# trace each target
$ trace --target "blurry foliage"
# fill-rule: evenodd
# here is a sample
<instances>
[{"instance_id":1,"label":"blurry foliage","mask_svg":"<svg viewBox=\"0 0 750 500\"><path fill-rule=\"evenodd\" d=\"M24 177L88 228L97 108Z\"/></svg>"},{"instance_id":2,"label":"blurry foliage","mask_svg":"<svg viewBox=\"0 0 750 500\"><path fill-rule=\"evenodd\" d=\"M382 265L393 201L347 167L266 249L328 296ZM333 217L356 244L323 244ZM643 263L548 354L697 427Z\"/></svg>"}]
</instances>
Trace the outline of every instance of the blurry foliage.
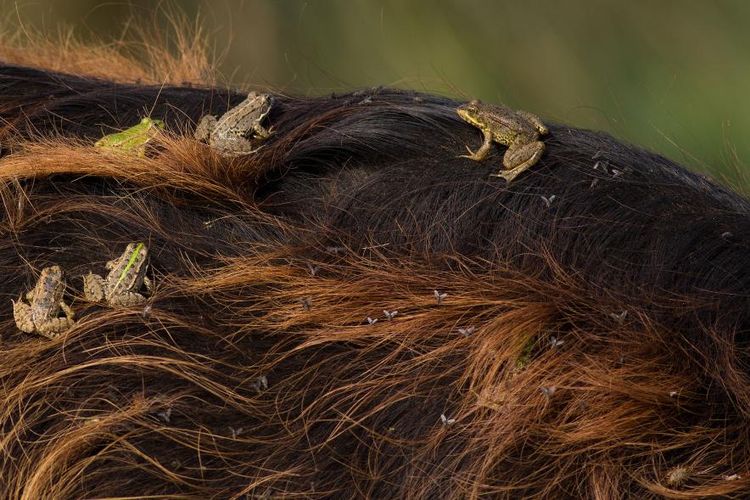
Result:
<instances>
[{"instance_id":1,"label":"blurry foliage","mask_svg":"<svg viewBox=\"0 0 750 500\"><path fill-rule=\"evenodd\" d=\"M380 85L406 87L467 99L475 97L533 111L549 120L608 131L621 139L658 151L697 170L708 172L736 187L749 187L750 142L744 140L750 130L750 29L750 3L745 0L711 1L600 1L360 0L295 1L289 0L187 0L170 3L190 19L199 18L214 46L226 85L267 85L281 92L314 95ZM61 26L73 26L79 38L126 39L133 24L156 23L168 26L168 20L154 14L153 1L106 2L79 0L1 2L9 24L56 34Z\"/></svg>"}]
</instances>

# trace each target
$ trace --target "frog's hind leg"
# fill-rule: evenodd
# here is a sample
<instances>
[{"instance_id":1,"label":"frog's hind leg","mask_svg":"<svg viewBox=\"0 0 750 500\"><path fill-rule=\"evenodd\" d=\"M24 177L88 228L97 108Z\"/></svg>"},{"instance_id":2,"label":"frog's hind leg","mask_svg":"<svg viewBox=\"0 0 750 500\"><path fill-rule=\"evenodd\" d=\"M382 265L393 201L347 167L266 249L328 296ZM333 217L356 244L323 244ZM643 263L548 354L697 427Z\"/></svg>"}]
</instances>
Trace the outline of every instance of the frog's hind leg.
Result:
<instances>
[{"instance_id":1,"label":"frog's hind leg","mask_svg":"<svg viewBox=\"0 0 750 500\"><path fill-rule=\"evenodd\" d=\"M211 135L216 126L217 121L217 117L212 115L204 115L201 119L197 125L194 132L194 138L199 141L208 142Z\"/></svg>"},{"instance_id":2,"label":"frog's hind leg","mask_svg":"<svg viewBox=\"0 0 750 500\"><path fill-rule=\"evenodd\" d=\"M83 287L84 296L88 301L95 302L99 302L104 299L105 291L105 283L102 277L89 272L90 273L82 278L84 282Z\"/></svg>"},{"instance_id":3,"label":"frog's hind leg","mask_svg":"<svg viewBox=\"0 0 750 500\"><path fill-rule=\"evenodd\" d=\"M35 329L34 323L33 323L31 307L20 299L18 301L12 300L15 323L18 329L26 333L32 333Z\"/></svg>"},{"instance_id":4,"label":"frog's hind leg","mask_svg":"<svg viewBox=\"0 0 750 500\"><path fill-rule=\"evenodd\" d=\"M538 132L540 135L544 135L548 134L548 130L547 126L543 123L539 117L527 111L520 110L516 112L517 114L530 122Z\"/></svg>"},{"instance_id":5,"label":"frog's hind leg","mask_svg":"<svg viewBox=\"0 0 750 500\"><path fill-rule=\"evenodd\" d=\"M466 147L467 151L471 154L467 155L462 155L459 157L468 158L475 161L481 161L485 159L488 155L491 149L492 145L492 137L491 133L482 130L484 137L483 143L480 148L476 152L472 152L472 151L467 145Z\"/></svg>"},{"instance_id":6,"label":"frog's hind leg","mask_svg":"<svg viewBox=\"0 0 750 500\"><path fill-rule=\"evenodd\" d=\"M136 306L142 304L147 299L142 295L135 292L125 292L125 293L111 297L110 301L110 305L115 306L127 307L132 306Z\"/></svg>"},{"instance_id":7,"label":"frog's hind leg","mask_svg":"<svg viewBox=\"0 0 750 500\"><path fill-rule=\"evenodd\" d=\"M523 172L533 166L541 157L545 149L544 143L540 141L536 141L531 143L510 146L506 152L503 159L503 164L506 170L502 171L497 174L492 174L492 176L504 178L509 183Z\"/></svg>"},{"instance_id":8,"label":"frog's hind leg","mask_svg":"<svg viewBox=\"0 0 750 500\"><path fill-rule=\"evenodd\" d=\"M74 320L68 317L63 317L61 318L54 318L41 324L37 330L38 333L50 339L56 339L60 334L69 329L75 324Z\"/></svg>"}]
</instances>

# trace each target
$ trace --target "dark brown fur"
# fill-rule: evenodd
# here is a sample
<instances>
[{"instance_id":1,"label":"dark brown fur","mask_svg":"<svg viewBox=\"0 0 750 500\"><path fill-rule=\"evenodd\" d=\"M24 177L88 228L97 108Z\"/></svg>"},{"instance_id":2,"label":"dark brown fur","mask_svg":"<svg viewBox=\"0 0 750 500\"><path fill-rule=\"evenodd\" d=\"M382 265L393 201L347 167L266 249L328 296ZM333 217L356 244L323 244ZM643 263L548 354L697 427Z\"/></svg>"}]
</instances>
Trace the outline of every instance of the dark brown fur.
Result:
<instances>
[{"instance_id":1,"label":"dark brown fur","mask_svg":"<svg viewBox=\"0 0 750 500\"><path fill-rule=\"evenodd\" d=\"M748 378L750 207L745 199L659 156L619 142L604 134L553 124L543 160L509 187L489 174L500 168L501 146L482 164L459 158L466 144L476 147L481 134L455 116L455 100L385 88L318 98L279 97L269 118L276 134L257 155L225 160L190 138L192 127L206 112L221 113L245 95L216 89L128 84L7 65L0 67L0 114L6 126L2 130L0 252L2 339L0 346L0 497L59 498L166 495L194 498L284 497L289 498L441 498L542 496L551 498L746 497L750 492L750 392ZM80 276L118 255L129 241L147 241L156 290L145 307L116 310L84 303ZM10 301L32 286L40 268L60 264L68 275L68 295L80 318L75 328L55 342L17 332ZM91 144L102 135L134 124L146 113L166 121L168 131L143 159L94 149ZM448 294L438 304L433 291ZM383 310L399 312L388 321Z\"/></svg>"}]
</instances>

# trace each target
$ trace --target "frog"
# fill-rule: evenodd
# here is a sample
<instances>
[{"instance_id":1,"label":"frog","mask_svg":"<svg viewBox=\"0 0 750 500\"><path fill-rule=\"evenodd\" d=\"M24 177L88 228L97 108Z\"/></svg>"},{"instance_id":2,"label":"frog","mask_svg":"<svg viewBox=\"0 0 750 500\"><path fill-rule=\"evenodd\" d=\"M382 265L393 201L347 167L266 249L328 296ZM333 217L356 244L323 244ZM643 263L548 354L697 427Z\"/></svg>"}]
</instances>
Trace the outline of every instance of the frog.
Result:
<instances>
[{"instance_id":1,"label":"frog","mask_svg":"<svg viewBox=\"0 0 750 500\"><path fill-rule=\"evenodd\" d=\"M200 141L207 142L215 150L224 156L238 156L254 153L262 147L262 142L269 138L273 133L272 128L265 128L262 123L269 113L274 103L273 96L265 94L253 92L249 93L247 98L242 102L229 110L219 118L213 115L206 115L201 118L194 132L194 137Z\"/></svg>"},{"instance_id":2,"label":"frog","mask_svg":"<svg viewBox=\"0 0 750 500\"><path fill-rule=\"evenodd\" d=\"M505 106L483 103L477 100L473 100L458 107L457 114L465 121L481 130L484 137L483 145L474 153L467 145L470 154L461 156L476 161L482 161L487 157L491 149L493 141L508 146L503 158L504 170L491 176L504 178L508 184L522 173L537 163L545 151L545 144L539 140L540 136L548 134L548 129L536 115L522 110L514 110Z\"/></svg>"},{"instance_id":3,"label":"frog","mask_svg":"<svg viewBox=\"0 0 750 500\"><path fill-rule=\"evenodd\" d=\"M123 131L104 136L95 143L95 147L111 150L122 151L129 153L133 153L139 157L145 157L146 148L146 144L150 141L157 135L159 131L165 128L164 121L147 117L143 117L139 123Z\"/></svg>"},{"instance_id":4,"label":"frog","mask_svg":"<svg viewBox=\"0 0 750 500\"><path fill-rule=\"evenodd\" d=\"M21 296L18 301L12 300L14 316L17 327L25 333L37 333L50 339L54 339L73 326L75 322L75 314L72 308L64 302L63 297L66 286L62 269L57 264L42 269L39 277L33 289L24 295L28 303L24 302ZM65 317L59 317L62 311Z\"/></svg>"},{"instance_id":5,"label":"frog","mask_svg":"<svg viewBox=\"0 0 750 500\"><path fill-rule=\"evenodd\" d=\"M99 275L91 273L83 277L83 290L85 299L92 302L105 302L109 305L115 307L120 306L125 307L139 305L145 301L146 297L140 293L144 285L149 292L152 288L152 283L146 275L148 267L148 250L144 242L131 242L126 247L125 251L117 258L106 263L105 268L110 271L105 278Z\"/></svg>"}]
</instances>

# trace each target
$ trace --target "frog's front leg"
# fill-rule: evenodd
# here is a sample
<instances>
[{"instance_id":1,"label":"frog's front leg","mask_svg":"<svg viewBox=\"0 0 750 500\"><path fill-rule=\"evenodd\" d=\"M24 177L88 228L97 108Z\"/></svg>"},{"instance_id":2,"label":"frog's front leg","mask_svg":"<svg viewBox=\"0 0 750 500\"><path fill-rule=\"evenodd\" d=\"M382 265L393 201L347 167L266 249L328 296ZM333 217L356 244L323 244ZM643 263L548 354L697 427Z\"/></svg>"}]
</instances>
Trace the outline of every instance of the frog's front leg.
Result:
<instances>
[{"instance_id":1,"label":"frog's front leg","mask_svg":"<svg viewBox=\"0 0 750 500\"><path fill-rule=\"evenodd\" d=\"M73 321L75 317L75 313L73 309L67 304L64 301L60 300L59 305L64 314L66 318L72 321Z\"/></svg>"},{"instance_id":2,"label":"frog's front leg","mask_svg":"<svg viewBox=\"0 0 750 500\"><path fill-rule=\"evenodd\" d=\"M544 143L540 141L535 141L530 143L516 144L511 145L506 152L503 159L503 164L506 170L502 171L497 174L492 174L492 176L504 178L509 183L520 174L535 164L543 154L544 150Z\"/></svg>"},{"instance_id":3,"label":"frog's front leg","mask_svg":"<svg viewBox=\"0 0 750 500\"><path fill-rule=\"evenodd\" d=\"M119 306L124 307L135 306L142 303L147 299L139 293L135 292L122 292L124 293L112 296L109 300L109 304L112 306Z\"/></svg>"},{"instance_id":4,"label":"frog's front leg","mask_svg":"<svg viewBox=\"0 0 750 500\"><path fill-rule=\"evenodd\" d=\"M467 155L461 155L461 157L466 158L477 161L481 161L485 159L489 153L492 147L492 136L491 132L483 130L484 140L480 148L476 152L472 152L472 151L467 145L466 147L467 151L471 154Z\"/></svg>"},{"instance_id":5,"label":"frog's front leg","mask_svg":"<svg viewBox=\"0 0 750 500\"><path fill-rule=\"evenodd\" d=\"M151 280L146 276L144 276L143 279L143 283L149 293L151 293L153 288L153 284Z\"/></svg>"},{"instance_id":6,"label":"frog's front leg","mask_svg":"<svg viewBox=\"0 0 750 500\"><path fill-rule=\"evenodd\" d=\"M35 327L33 321L31 306L25 303L20 299L17 301L12 300L14 317L18 329L26 333L31 333L35 331Z\"/></svg>"},{"instance_id":7,"label":"frog's front leg","mask_svg":"<svg viewBox=\"0 0 750 500\"><path fill-rule=\"evenodd\" d=\"M258 139L262 140L266 140L272 135L274 131L273 127L266 128L261 125L258 122L253 129L253 136Z\"/></svg>"},{"instance_id":8,"label":"frog's front leg","mask_svg":"<svg viewBox=\"0 0 750 500\"><path fill-rule=\"evenodd\" d=\"M84 282L83 287L84 296L88 301L95 302L101 302L105 296L105 281L101 276L88 272L90 273L83 278Z\"/></svg>"}]
</instances>

